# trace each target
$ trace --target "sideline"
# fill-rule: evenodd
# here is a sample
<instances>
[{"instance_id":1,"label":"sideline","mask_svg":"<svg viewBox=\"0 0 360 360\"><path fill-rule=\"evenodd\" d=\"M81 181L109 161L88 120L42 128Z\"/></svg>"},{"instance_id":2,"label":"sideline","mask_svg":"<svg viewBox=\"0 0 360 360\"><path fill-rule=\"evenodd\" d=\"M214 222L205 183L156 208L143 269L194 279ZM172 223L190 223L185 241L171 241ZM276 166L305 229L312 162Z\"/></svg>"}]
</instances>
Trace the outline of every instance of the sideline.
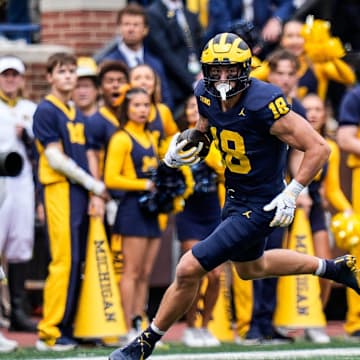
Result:
<instances>
[{"instance_id":1,"label":"sideline","mask_svg":"<svg viewBox=\"0 0 360 360\"><path fill-rule=\"evenodd\" d=\"M319 357L327 357L330 359L335 356L350 359L354 359L354 356L360 356L360 348L353 347L355 348L342 348L320 349L292 350L278 350L256 351L242 352L220 353L184 354L160 355L153 355L148 359L155 360L244 360L242 359L251 360L263 360L267 359L271 360L278 359L319 359ZM88 357L65 358L61 360L108 360L107 357L102 356L100 357ZM38 359L41 360L55 360L53 359Z\"/></svg>"}]
</instances>

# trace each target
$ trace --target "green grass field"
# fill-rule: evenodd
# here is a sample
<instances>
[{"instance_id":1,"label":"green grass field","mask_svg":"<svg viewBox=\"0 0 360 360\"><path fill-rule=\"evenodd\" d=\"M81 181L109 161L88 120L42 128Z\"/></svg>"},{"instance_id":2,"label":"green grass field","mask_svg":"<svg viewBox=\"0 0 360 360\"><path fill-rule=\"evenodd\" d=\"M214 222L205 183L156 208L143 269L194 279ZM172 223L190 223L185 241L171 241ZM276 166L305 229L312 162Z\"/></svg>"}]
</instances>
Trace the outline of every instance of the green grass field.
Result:
<instances>
[{"instance_id":1,"label":"green grass field","mask_svg":"<svg viewBox=\"0 0 360 360\"><path fill-rule=\"evenodd\" d=\"M340 338L333 340L330 344L322 345L316 345L300 340L290 345L265 345L249 346L237 345L233 343L224 343L221 347L212 349L207 348L191 349L178 343L170 343L165 349L157 349L151 359L156 360L237 360L244 359L253 360L257 359L261 360L270 359L314 359L318 360L327 359L360 359L360 343L350 342ZM13 353L7 354L0 354L0 359L7 359L5 360L18 359L24 360L45 359L94 360L107 360L107 357L114 348L95 347L82 347L76 350L64 353L44 352L40 352L32 348L22 348Z\"/></svg>"}]
</instances>

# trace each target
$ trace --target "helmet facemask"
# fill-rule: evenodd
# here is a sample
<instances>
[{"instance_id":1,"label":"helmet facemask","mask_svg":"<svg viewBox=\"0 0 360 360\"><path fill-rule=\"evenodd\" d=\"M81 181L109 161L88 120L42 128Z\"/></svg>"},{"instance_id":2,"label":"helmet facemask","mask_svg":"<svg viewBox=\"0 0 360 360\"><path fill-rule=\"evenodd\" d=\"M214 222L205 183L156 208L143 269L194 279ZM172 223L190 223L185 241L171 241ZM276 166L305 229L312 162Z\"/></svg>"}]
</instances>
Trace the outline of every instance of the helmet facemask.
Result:
<instances>
[{"instance_id":1,"label":"helmet facemask","mask_svg":"<svg viewBox=\"0 0 360 360\"><path fill-rule=\"evenodd\" d=\"M202 64L202 68L204 77L205 86L206 90L214 96L220 98L224 100L235 95L239 93L247 88L250 82L249 76L251 68L251 60L247 60L246 62L240 63L228 64L224 63ZM235 74L230 73L225 80L220 80L220 73L218 76L215 70L219 66L237 67L237 70ZM231 84L232 81L235 85ZM219 83L216 85L214 84Z\"/></svg>"}]
</instances>

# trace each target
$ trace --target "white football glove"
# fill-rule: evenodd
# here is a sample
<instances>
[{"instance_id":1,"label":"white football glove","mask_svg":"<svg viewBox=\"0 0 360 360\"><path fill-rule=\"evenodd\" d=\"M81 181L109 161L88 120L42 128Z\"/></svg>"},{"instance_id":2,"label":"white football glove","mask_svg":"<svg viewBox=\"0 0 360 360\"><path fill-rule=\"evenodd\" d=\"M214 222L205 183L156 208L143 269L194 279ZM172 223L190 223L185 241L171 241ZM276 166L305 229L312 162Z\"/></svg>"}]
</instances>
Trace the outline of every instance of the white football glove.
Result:
<instances>
[{"instance_id":1,"label":"white football glove","mask_svg":"<svg viewBox=\"0 0 360 360\"><path fill-rule=\"evenodd\" d=\"M301 191L304 189L304 186L293 179L287 187L268 204L263 207L263 211L270 211L276 208L276 212L274 217L270 224L270 227L278 226L283 227L289 226L293 220L296 207L296 200Z\"/></svg>"},{"instance_id":2,"label":"white football glove","mask_svg":"<svg viewBox=\"0 0 360 360\"><path fill-rule=\"evenodd\" d=\"M173 137L169 145L169 147L165 155L163 160L167 166L172 167L178 167L184 165L193 165L199 162L201 159L198 155L202 149L203 144L201 141L197 147L191 147L190 149L184 150L183 149L188 143L187 139L182 140L181 142L177 143L178 138L180 135L180 133L176 133Z\"/></svg>"}]
</instances>

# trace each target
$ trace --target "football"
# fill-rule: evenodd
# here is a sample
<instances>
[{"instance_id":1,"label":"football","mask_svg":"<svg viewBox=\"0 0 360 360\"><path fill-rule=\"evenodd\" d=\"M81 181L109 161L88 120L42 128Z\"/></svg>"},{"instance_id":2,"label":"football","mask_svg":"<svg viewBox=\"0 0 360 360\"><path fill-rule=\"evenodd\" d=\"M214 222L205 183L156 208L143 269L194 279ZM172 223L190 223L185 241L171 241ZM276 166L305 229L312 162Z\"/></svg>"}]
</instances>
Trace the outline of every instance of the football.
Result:
<instances>
[{"instance_id":1,"label":"football","mask_svg":"<svg viewBox=\"0 0 360 360\"><path fill-rule=\"evenodd\" d=\"M179 143L185 139L188 140L188 144L184 147L184 150L187 150L193 147L197 147L200 142L204 143L203 144L203 147L199 154L199 157L204 158L206 157L209 151L211 143L211 141L207 134L200 131L196 129L187 129L181 133L177 140L177 143Z\"/></svg>"}]
</instances>

